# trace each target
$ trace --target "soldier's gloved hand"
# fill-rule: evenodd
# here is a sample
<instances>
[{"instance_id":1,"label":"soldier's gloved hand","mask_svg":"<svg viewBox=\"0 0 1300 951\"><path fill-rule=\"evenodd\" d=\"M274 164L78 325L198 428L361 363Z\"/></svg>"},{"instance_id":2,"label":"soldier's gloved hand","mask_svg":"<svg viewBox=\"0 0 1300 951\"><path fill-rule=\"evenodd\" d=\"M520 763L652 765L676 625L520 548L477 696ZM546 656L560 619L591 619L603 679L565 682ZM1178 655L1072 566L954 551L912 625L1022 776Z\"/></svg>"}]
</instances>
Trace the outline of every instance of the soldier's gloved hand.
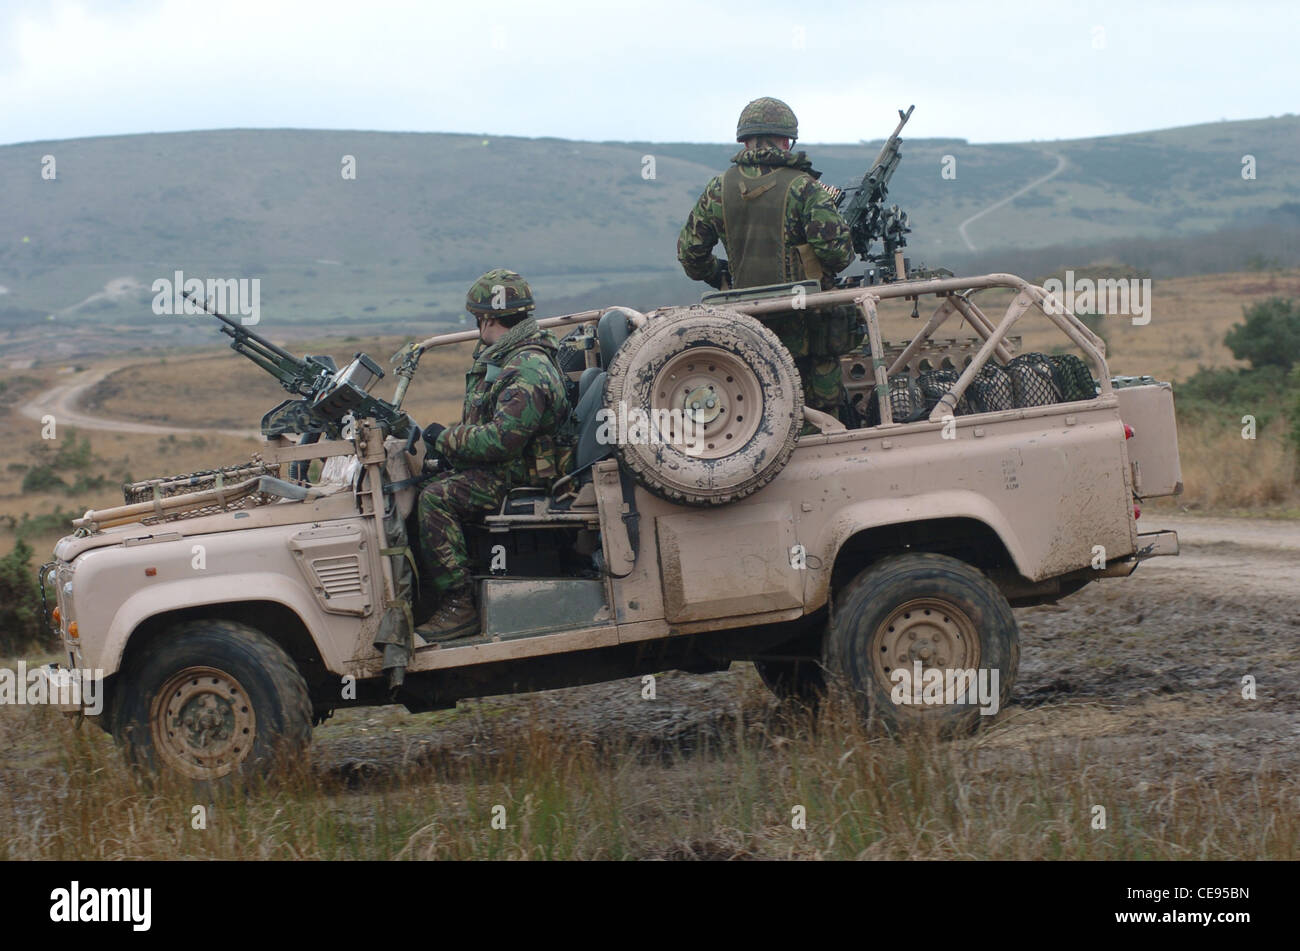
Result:
<instances>
[{"instance_id":1,"label":"soldier's gloved hand","mask_svg":"<svg viewBox=\"0 0 1300 951\"><path fill-rule=\"evenodd\" d=\"M438 437L447 427L435 422L429 424L422 432L422 438L425 443L428 454L436 454L436 441Z\"/></svg>"}]
</instances>

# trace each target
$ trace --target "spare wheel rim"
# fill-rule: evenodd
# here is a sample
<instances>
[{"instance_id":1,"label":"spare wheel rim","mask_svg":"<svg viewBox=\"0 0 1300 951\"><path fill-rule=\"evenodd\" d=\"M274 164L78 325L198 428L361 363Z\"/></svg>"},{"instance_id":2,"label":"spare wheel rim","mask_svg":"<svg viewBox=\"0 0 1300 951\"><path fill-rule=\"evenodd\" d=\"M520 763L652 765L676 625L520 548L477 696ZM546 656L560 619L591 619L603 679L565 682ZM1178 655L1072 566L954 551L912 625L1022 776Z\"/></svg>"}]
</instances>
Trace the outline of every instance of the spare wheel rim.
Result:
<instances>
[{"instance_id":1,"label":"spare wheel rim","mask_svg":"<svg viewBox=\"0 0 1300 951\"><path fill-rule=\"evenodd\" d=\"M718 459L732 455L751 440L759 428L763 407L763 394L756 375L743 360L726 350L709 346L693 347L670 358L655 376L650 401L653 438L675 446L685 454L701 459Z\"/></svg>"}]
</instances>

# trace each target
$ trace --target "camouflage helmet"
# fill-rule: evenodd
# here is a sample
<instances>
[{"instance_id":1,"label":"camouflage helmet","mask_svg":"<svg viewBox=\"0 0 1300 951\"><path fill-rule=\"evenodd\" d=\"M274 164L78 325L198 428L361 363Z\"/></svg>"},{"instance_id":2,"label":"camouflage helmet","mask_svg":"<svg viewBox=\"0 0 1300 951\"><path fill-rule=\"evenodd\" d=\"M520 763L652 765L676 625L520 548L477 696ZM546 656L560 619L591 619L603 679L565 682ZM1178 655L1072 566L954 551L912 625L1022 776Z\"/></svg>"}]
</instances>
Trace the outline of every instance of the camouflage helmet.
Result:
<instances>
[{"instance_id":1,"label":"camouflage helmet","mask_svg":"<svg viewBox=\"0 0 1300 951\"><path fill-rule=\"evenodd\" d=\"M765 135L797 139L798 129L796 116L787 104L780 100L769 97L763 97L750 102L741 112L737 127L737 141L742 142L747 138Z\"/></svg>"},{"instance_id":2,"label":"camouflage helmet","mask_svg":"<svg viewBox=\"0 0 1300 951\"><path fill-rule=\"evenodd\" d=\"M477 279L466 294L466 308L471 314L499 317L506 317L531 311L535 306L530 285L516 272L503 268L494 268Z\"/></svg>"}]
</instances>

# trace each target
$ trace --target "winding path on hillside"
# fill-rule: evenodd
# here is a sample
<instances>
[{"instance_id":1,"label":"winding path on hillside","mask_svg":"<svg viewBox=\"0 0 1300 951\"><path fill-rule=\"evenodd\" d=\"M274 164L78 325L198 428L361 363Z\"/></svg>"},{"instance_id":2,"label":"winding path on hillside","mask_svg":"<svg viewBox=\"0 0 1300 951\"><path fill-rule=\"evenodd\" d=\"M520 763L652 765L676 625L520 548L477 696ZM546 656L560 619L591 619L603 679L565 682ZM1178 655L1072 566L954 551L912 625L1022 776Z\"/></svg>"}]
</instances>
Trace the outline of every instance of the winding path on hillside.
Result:
<instances>
[{"instance_id":1,"label":"winding path on hillside","mask_svg":"<svg viewBox=\"0 0 1300 951\"><path fill-rule=\"evenodd\" d=\"M198 428L154 424L92 416L79 409L82 400L88 391L111 374L132 365L127 363L116 363L79 373L74 380L56 385L39 393L19 408L19 412L25 417L39 421L46 415L53 415L57 425L87 429L163 436L184 434L219 435L260 438L260 431L244 429Z\"/></svg>"},{"instance_id":2,"label":"winding path on hillside","mask_svg":"<svg viewBox=\"0 0 1300 951\"><path fill-rule=\"evenodd\" d=\"M961 222L958 229L961 238L969 251L977 251L976 247L969 237L967 230L968 226L980 218L1002 207L1058 175L1069 164L1063 155L1043 150L1043 154L1057 159L1057 165L1052 171L1028 184L1006 197L988 206Z\"/></svg>"}]
</instances>

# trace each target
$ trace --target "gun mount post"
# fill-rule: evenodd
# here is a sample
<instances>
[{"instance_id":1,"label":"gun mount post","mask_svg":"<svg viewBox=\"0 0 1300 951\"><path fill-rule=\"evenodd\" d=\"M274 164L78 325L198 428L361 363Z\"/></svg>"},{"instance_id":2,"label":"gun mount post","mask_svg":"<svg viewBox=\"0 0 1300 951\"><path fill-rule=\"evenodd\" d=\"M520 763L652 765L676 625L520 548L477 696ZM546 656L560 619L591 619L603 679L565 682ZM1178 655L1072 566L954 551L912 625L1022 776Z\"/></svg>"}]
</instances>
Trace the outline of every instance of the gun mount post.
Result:
<instances>
[{"instance_id":1,"label":"gun mount post","mask_svg":"<svg viewBox=\"0 0 1300 951\"><path fill-rule=\"evenodd\" d=\"M853 300L867 325L875 383L878 409L880 416L880 425L884 426L893 425L892 409L889 390L888 375L884 360L884 350L876 305L880 298L870 294L865 294Z\"/></svg>"},{"instance_id":2,"label":"gun mount post","mask_svg":"<svg viewBox=\"0 0 1300 951\"><path fill-rule=\"evenodd\" d=\"M399 378L395 390L392 404L395 409L400 409L407 391L415 373L424 350L423 346L413 343L408 343L393 355L390 362L398 364L395 374Z\"/></svg>"}]
</instances>

